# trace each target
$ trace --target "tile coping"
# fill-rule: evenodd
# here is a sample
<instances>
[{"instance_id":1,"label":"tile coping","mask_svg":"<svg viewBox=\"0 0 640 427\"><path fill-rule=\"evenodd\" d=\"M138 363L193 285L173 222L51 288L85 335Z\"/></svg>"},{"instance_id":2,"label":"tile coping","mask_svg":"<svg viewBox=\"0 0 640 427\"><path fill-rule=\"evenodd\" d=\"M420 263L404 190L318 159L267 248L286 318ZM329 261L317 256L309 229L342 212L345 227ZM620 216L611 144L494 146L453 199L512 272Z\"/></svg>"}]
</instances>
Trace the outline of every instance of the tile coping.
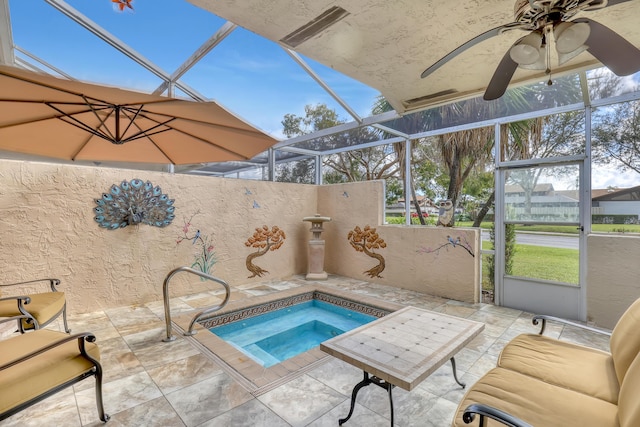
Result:
<instances>
[{"instance_id":1,"label":"tile coping","mask_svg":"<svg viewBox=\"0 0 640 427\"><path fill-rule=\"evenodd\" d=\"M194 327L195 335L185 338L189 340L204 354L218 363L230 375L252 394L258 396L299 376L327 361L331 357L317 347L266 369L236 348L208 330L211 327L254 316L308 300L314 297L338 305L378 317L400 310L405 306L371 297L318 284L313 284L230 302L223 308L197 323ZM187 330L194 315L201 310L196 310L192 312L180 314L172 320L179 334Z\"/></svg>"}]
</instances>

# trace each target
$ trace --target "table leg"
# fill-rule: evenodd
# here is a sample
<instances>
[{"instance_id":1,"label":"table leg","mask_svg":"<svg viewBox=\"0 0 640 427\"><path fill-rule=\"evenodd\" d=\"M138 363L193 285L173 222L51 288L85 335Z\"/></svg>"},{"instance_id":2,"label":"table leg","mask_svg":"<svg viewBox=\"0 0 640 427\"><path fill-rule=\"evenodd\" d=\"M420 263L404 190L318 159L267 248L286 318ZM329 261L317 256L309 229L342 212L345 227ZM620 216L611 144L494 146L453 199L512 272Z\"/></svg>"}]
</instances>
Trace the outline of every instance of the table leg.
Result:
<instances>
[{"instance_id":1,"label":"table leg","mask_svg":"<svg viewBox=\"0 0 640 427\"><path fill-rule=\"evenodd\" d=\"M391 427L395 426L394 425L394 409L393 404L392 393L393 385L386 383L389 397L390 405L390 423Z\"/></svg>"},{"instance_id":2,"label":"table leg","mask_svg":"<svg viewBox=\"0 0 640 427\"><path fill-rule=\"evenodd\" d=\"M349 420L353 413L355 405L357 395L360 389L370 384L374 384L378 386L387 390L388 392L390 404L391 423L391 427L393 427L394 419L394 414L392 394L393 385L377 377L373 376L369 377L369 374L364 370L364 376L363 380L356 385L353 390L352 393L350 409L348 414L345 418L339 419L339 425L343 425L347 421Z\"/></svg>"},{"instance_id":3,"label":"table leg","mask_svg":"<svg viewBox=\"0 0 640 427\"><path fill-rule=\"evenodd\" d=\"M457 383L458 384L464 389L466 386L466 384L459 381L457 375L456 366L454 357L451 357L450 361L451 361L453 373L454 378Z\"/></svg>"}]
</instances>

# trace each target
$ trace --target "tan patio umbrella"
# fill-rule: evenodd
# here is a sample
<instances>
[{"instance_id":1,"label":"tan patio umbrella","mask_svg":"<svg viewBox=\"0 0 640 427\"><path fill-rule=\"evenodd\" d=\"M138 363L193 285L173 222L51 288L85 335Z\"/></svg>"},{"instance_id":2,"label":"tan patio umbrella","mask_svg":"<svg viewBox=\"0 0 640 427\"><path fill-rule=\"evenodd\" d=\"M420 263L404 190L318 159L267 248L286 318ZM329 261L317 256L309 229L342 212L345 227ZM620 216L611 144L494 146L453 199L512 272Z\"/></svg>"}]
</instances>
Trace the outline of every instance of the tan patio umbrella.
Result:
<instances>
[{"instance_id":1,"label":"tan patio umbrella","mask_svg":"<svg viewBox=\"0 0 640 427\"><path fill-rule=\"evenodd\" d=\"M109 87L61 79L8 66L0 66L0 150L71 160L156 163L178 165L239 160L247 160L269 148L277 141L229 112L214 102L196 102L140 93Z\"/></svg>"}]
</instances>

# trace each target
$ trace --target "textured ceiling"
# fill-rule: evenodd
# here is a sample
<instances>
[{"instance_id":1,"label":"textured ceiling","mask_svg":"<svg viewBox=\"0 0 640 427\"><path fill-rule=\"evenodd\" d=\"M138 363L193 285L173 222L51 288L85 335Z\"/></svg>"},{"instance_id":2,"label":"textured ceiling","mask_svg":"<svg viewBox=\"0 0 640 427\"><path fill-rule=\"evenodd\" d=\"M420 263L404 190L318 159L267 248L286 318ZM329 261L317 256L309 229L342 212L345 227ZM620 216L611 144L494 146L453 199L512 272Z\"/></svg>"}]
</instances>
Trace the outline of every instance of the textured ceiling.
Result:
<instances>
[{"instance_id":1,"label":"textured ceiling","mask_svg":"<svg viewBox=\"0 0 640 427\"><path fill-rule=\"evenodd\" d=\"M420 73L461 44L488 30L513 21L514 0L242 0L188 0L193 4L276 42L318 16L331 7L338 6L349 12L347 16L315 36L299 44L294 50L380 91L399 113L427 106L432 106L478 95L483 93L496 67L513 42L528 33L520 30L511 31L485 41L469 49L426 78L420 79ZM583 12L576 16L595 20L617 32L636 46L640 46L640 1L634 0L595 11ZM599 63L587 51L560 67L552 56L552 75L558 76L569 71L596 67ZM512 85L545 80L544 72L518 69L512 80Z\"/></svg>"}]
</instances>

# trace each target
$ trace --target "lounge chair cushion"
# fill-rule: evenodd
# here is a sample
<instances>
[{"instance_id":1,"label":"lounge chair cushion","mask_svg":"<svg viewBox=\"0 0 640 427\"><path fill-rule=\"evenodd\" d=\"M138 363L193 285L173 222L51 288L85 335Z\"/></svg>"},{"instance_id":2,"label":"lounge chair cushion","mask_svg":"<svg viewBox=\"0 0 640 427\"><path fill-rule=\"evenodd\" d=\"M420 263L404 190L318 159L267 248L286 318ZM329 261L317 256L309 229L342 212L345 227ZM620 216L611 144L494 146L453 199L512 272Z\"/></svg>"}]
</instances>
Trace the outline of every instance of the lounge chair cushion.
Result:
<instances>
[{"instance_id":1,"label":"lounge chair cushion","mask_svg":"<svg viewBox=\"0 0 640 427\"><path fill-rule=\"evenodd\" d=\"M0 370L0 414L36 397L92 369L94 365L80 354L77 340L73 340L9 368ZM42 329L34 332L13 337L0 342L0 366L4 365L44 346L68 337L66 333ZM87 352L90 356L99 361L100 356L98 347L92 343L85 343Z\"/></svg>"},{"instance_id":2,"label":"lounge chair cushion","mask_svg":"<svg viewBox=\"0 0 640 427\"><path fill-rule=\"evenodd\" d=\"M65 296L64 292L47 292L29 295L31 299L30 303L24 306L27 311L42 325L50 320L62 310L65 304ZM0 312L3 317L10 317L17 316L21 314L18 309L17 300L0 301ZM23 325L25 329L30 329L34 326L23 320Z\"/></svg>"},{"instance_id":3,"label":"lounge chair cushion","mask_svg":"<svg viewBox=\"0 0 640 427\"><path fill-rule=\"evenodd\" d=\"M555 427L579 426L618 427L618 408L615 404L577 392L546 383L533 377L508 369L498 367L491 370L469 389L463 399L453 422L453 426L458 427L479 426L479 416L470 424L465 424L462 418L463 411L468 405L480 402L506 412L534 426ZM488 427L505 426L489 419Z\"/></svg>"},{"instance_id":4,"label":"lounge chair cushion","mask_svg":"<svg viewBox=\"0 0 640 427\"><path fill-rule=\"evenodd\" d=\"M521 334L511 341L503 348L496 366L513 370L542 380L546 382L573 390L617 404L619 391L619 384L611 354L603 351L539 335L529 334Z\"/></svg>"},{"instance_id":5,"label":"lounge chair cushion","mask_svg":"<svg viewBox=\"0 0 640 427\"><path fill-rule=\"evenodd\" d=\"M636 357L626 373L624 381L621 387L618 406L619 410L619 419L621 427L635 427L639 426L640 414L640 357Z\"/></svg>"},{"instance_id":6,"label":"lounge chair cushion","mask_svg":"<svg viewBox=\"0 0 640 427\"><path fill-rule=\"evenodd\" d=\"M638 299L623 313L612 332L610 342L610 346L619 383L621 384L628 368L640 352L640 333L638 333L638 325L640 325L640 299Z\"/></svg>"}]
</instances>

